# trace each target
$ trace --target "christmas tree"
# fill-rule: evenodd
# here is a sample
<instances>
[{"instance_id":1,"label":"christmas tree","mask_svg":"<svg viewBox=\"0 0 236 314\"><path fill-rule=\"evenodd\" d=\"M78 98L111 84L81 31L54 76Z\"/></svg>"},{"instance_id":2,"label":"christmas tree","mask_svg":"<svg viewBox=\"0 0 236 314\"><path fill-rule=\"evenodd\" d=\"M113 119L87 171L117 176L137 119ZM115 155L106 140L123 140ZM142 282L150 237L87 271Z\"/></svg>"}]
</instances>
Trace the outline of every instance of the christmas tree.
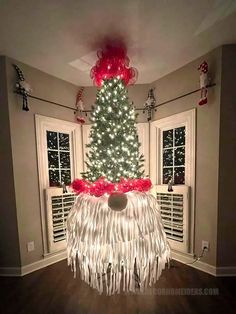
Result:
<instances>
[{"instance_id":1,"label":"christmas tree","mask_svg":"<svg viewBox=\"0 0 236 314\"><path fill-rule=\"evenodd\" d=\"M122 178L140 178L144 175L143 165L144 157L138 153L140 145L138 138L137 129L135 125L136 116L134 107L129 102L127 89L121 79L113 78L112 79L104 80L101 88L97 94L96 103L92 111L91 118L93 123L90 134L90 142L87 146L90 150L87 155L88 159L87 165L88 171L82 176L91 182L97 181L100 177L104 177L111 182L118 182Z\"/></svg>"},{"instance_id":2,"label":"christmas tree","mask_svg":"<svg viewBox=\"0 0 236 314\"><path fill-rule=\"evenodd\" d=\"M156 282L170 257L170 250L162 224L157 201L154 196L148 193L151 187L151 182L149 178L143 178L143 157L139 153L139 143L135 122L136 118L134 106L128 102L127 86L134 83L137 76L137 71L129 65L129 60L124 49L120 49L116 47L108 47L103 51L98 53L99 60L90 72L98 91L95 105L92 111L91 117L93 124L91 129L87 168L87 172L83 173L83 179L77 179L73 181L72 188L79 195L67 218L67 244L68 262L76 275L77 261L79 265L79 271L83 280L101 293L114 294L122 291L135 292L137 287L142 292L147 287Z\"/></svg>"},{"instance_id":3,"label":"christmas tree","mask_svg":"<svg viewBox=\"0 0 236 314\"><path fill-rule=\"evenodd\" d=\"M142 178L144 174L143 166L144 156L139 154L139 149L140 145L135 124L136 118L135 110L132 104L129 103L127 86L134 83L137 77L137 71L134 67L129 67L129 59L124 48L107 46L104 50L98 52L98 60L95 66L91 70L91 76L98 89L96 101L91 113L92 126L90 134L90 142L87 146L89 149L87 165L87 171L82 173L83 179L77 179L73 181L72 186L73 190L78 194L85 193L99 197L105 194L111 195L114 192L120 192L124 193L132 191L148 192L151 187L151 181L147 178Z\"/></svg>"}]
</instances>

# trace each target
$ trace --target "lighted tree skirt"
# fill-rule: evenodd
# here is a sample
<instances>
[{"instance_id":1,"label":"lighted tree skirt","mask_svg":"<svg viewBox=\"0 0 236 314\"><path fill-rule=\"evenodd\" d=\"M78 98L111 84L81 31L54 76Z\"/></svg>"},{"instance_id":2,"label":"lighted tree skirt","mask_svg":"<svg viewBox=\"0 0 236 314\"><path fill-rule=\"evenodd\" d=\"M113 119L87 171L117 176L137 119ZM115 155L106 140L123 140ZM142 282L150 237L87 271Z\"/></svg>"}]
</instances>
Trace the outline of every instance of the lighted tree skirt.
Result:
<instances>
[{"instance_id":1,"label":"lighted tree skirt","mask_svg":"<svg viewBox=\"0 0 236 314\"><path fill-rule=\"evenodd\" d=\"M122 291L135 292L137 288L142 292L146 287L150 286L156 282L169 259L170 255L170 249L166 237L162 223L158 204L154 196L149 193L144 193L135 191L126 193L127 197L127 205L125 209L121 211L114 211L108 205L108 195L98 197L83 193L78 196L74 205L69 214L67 221L67 242L68 264L70 264L75 275L78 267L82 279L93 288L97 289L100 293L104 292L108 294L118 293Z\"/></svg>"}]
</instances>

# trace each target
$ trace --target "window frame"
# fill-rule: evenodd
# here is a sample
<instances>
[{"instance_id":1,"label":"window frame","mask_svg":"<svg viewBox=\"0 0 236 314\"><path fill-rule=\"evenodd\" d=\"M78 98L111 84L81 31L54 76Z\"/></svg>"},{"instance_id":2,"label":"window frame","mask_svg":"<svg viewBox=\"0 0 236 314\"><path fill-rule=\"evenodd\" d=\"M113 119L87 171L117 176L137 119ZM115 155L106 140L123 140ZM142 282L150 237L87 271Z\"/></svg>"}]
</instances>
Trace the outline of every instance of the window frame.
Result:
<instances>
[{"instance_id":1,"label":"window frame","mask_svg":"<svg viewBox=\"0 0 236 314\"><path fill-rule=\"evenodd\" d=\"M190 227L189 244L187 250L191 254L193 253L194 233L195 200L195 175L196 133L196 108L179 113L151 122L150 137L150 177L154 185L161 185L166 186L167 190L167 185L162 183L162 131L179 127L185 126L185 185L190 186L190 192L191 196L190 205L189 221Z\"/></svg>"},{"instance_id":2,"label":"window frame","mask_svg":"<svg viewBox=\"0 0 236 314\"><path fill-rule=\"evenodd\" d=\"M49 253L48 237L47 226L47 221L46 204L45 199L46 195L45 190L49 188L54 189L58 187L49 187L49 181L47 148L47 144L46 131L48 130L57 132L62 133L66 133L70 134L71 164L71 179L78 178L80 177L80 174L83 170L82 135L81 129L81 125L71 122L49 117L35 114L36 139L37 155L38 167L39 189L40 201L41 219L43 242L43 247L44 257L51 253Z\"/></svg>"},{"instance_id":3,"label":"window frame","mask_svg":"<svg viewBox=\"0 0 236 314\"><path fill-rule=\"evenodd\" d=\"M150 175L149 155L149 143L150 123L146 122L139 122L136 124L139 140L139 141L141 144L141 145L139 149L140 154L143 154L145 161L144 160L144 165L145 175L148 176Z\"/></svg>"}]
</instances>

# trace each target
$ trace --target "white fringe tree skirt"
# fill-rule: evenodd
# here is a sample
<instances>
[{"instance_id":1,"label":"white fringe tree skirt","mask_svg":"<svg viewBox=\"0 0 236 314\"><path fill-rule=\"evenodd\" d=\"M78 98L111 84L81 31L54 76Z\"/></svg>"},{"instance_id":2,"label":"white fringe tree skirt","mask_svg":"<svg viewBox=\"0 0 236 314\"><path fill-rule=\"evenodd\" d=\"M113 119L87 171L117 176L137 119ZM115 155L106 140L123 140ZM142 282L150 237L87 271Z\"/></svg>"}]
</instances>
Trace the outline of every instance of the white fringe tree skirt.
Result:
<instances>
[{"instance_id":1,"label":"white fringe tree skirt","mask_svg":"<svg viewBox=\"0 0 236 314\"><path fill-rule=\"evenodd\" d=\"M68 216L67 223L67 244L68 262L76 277L76 269L79 268L81 279L101 293L111 294L123 292L143 292L147 287L152 285L157 281L170 257L170 249L166 237L162 223L158 204L154 196L148 193L134 192L126 193L128 201L125 209L119 212L112 210L108 207L108 196L97 197L85 194L80 194L77 198L75 203Z\"/></svg>"}]
</instances>

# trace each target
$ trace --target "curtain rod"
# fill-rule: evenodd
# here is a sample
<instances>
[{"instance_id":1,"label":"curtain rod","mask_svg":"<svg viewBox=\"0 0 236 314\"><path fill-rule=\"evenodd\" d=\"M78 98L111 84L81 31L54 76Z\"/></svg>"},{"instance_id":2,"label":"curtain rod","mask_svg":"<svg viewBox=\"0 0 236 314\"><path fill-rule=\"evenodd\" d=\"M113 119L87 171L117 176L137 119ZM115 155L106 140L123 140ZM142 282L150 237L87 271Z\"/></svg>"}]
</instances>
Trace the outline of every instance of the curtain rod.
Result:
<instances>
[{"instance_id":1,"label":"curtain rod","mask_svg":"<svg viewBox=\"0 0 236 314\"><path fill-rule=\"evenodd\" d=\"M190 92L186 93L171 99L158 104L153 107L156 108L166 104L182 98L195 93L200 91L201 90L200 88L195 90L194 90ZM216 83L213 83L208 85L205 87L210 88L216 86Z\"/></svg>"},{"instance_id":2,"label":"curtain rod","mask_svg":"<svg viewBox=\"0 0 236 314\"><path fill-rule=\"evenodd\" d=\"M75 111L78 109L74 108L58 103L53 101L52 101L39 97L31 95L28 95L27 97L38 100L44 102L46 102L52 104L68 109ZM16 91L13 92L19 95L20 95L22 94Z\"/></svg>"},{"instance_id":3,"label":"curtain rod","mask_svg":"<svg viewBox=\"0 0 236 314\"><path fill-rule=\"evenodd\" d=\"M62 107L67 109L72 110L76 113L77 109L52 101L39 97L31 95L28 95L29 98L35 99L40 101L45 102ZM186 93L171 99L158 104L154 106L154 110L155 109L166 104L182 98L197 92L200 91L200 88L187 93ZM210 88L216 86L216 83L212 83L207 86L207 88ZM146 109L144 108L135 108L135 110L139 111L143 111ZM88 113L92 111L93 110L83 110L84 113ZM15 94L21 95L21 93L14 91Z\"/></svg>"}]
</instances>

